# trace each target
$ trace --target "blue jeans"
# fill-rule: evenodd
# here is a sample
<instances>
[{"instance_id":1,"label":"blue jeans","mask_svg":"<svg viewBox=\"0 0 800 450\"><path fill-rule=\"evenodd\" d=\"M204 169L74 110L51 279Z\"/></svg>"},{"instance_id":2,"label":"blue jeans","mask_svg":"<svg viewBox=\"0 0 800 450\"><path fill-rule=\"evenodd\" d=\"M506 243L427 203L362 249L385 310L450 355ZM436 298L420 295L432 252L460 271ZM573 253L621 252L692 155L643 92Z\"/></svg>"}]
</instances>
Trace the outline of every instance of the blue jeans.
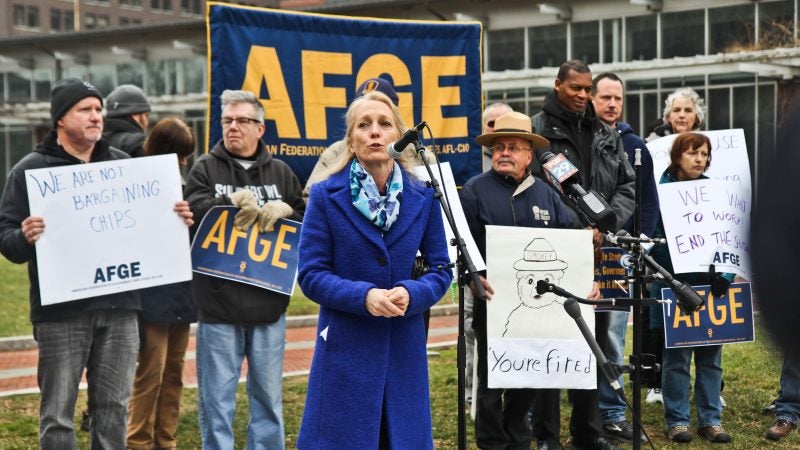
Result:
<instances>
[{"instance_id":1,"label":"blue jeans","mask_svg":"<svg viewBox=\"0 0 800 450\"><path fill-rule=\"evenodd\" d=\"M81 316L56 322L42 322L34 324L34 333L39 349L38 372L38 384L41 391L39 445L41 449L77 450L73 420L76 401L82 374L85 367L88 387L89 409L92 415L90 434L91 449L122 449L126 447L127 411L135 371L139 342L137 315L136 311L100 310L85 313Z\"/></svg>"},{"instance_id":2,"label":"blue jeans","mask_svg":"<svg viewBox=\"0 0 800 450\"><path fill-rule=\"evenodd\" d=\"M624 311L596 312L596 317L602 314L608 315L608 325L607 338L601 346L604 353L609 362L618 365L624 364L624 348L628 317L629 313ZM602 373L598 370L598 395L601 418L603 424L610 424L625 420L625 413L627 406L610 385ZM624 386L624 379L621 374L618 378L619 385Z\"/></svg>"},{"instance_id":3,"label":"blue jeans","mask_svg":"<svg viewBox=\"0 0 800 450\"><path fill-rule=\"evenodd\" d=\"M247 358L248 368L246 386L249 403L249 417L246 449L251 450L273 449L284 450L284 424L282 414L282 377L286 322L285 314L274 324L242 325L200 322L197 329L196 356L199 400L198 411L203 448L214 450L234 450L233 421L236 406L236 393L243 359Z\"/></svg>"},{"instance_id":4,"label":"blue jeans","mask_svg":"<svg viewBox=\"0 0 800 450\"><path fill-rule=\"evenodd\" d=\"M695 381L694 390L698 419L698 427L720 425L722 408L720 401L720 393L722 374L721 360L722 352L722 345L673 348L665 348L664 353L662 373L662 393L664 402L665 416L668 427L676 425L690 425L690 415L689 393L690 385L690 367L693 353L695 361Z\"/></svg>"},{"instance_id":5,"label":"blue jeans","mask_svg":"<svg viewBox=\"0 0 800 450\"><path fill-rule=\"evenodd\" d=\"M780 395L776 402L776 419L781 419L786 420L796 425L800 416L800 362L792 360L790 356L785 355L782 368L780 381L781 389Z\"/></svg>"}]
</instances>

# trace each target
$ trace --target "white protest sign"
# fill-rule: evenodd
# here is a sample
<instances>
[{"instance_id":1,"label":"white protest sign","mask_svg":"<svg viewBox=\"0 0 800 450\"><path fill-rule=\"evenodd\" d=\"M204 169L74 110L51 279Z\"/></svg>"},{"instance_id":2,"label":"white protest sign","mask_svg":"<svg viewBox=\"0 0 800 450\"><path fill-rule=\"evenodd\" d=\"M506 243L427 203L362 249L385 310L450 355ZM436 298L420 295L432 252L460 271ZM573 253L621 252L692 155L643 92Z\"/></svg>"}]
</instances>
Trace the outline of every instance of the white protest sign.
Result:
<instances>
[{"instance_id":1,"label":"white protest sign","mask_svg":"<svg viewBox=\"0 0 800 450\"><path fill-rule=\"evenodd\" d=\"M751 181L748 155L744 133L742 129L730 129L728 130L698 131L708 137L711 143L711 163L704 175L712 179L726 180L740 184L747 193L751 193ZM651 154L653 160L655 181L658 183L663 173L670 164L670 150L677 133L653 140L647 143L647 147Z\"/></svg>"},{"instance_id":2,"label":"white protest sign","mask_svg":"<svg viewBox=\"0 0 800 450\"><path fill-rule=\"evenodd\" d=\"M597 374L596 359L574 320L568 315L563 306L564 299L551 293L536 294L537 281L546 280L579 297L584 297L591 291L593 280L593 260L592 233L588 230L567 230L539 228L486 226L487 277L494 289L493 299L487 303L488 383L489 388L559 388L596 389ZM582 317L590 329L594 331L594 313L592 307L580 304Z\"/></svg>"},{"instance_id":3,"label":"white protest sign","mask_svg":"<svg viewBox=\"0 0 800 450\"><path fill-rule=\"evenodd\" d=\"M700 272L708 271L709 264L714 263L716 271L734 273L746 279L751 279L749 229L751 206L750 195L739 182L707 179L658 184L659 200L671 258L675 273Z\"/></svg>"},{"instance_id":4,"label":"white protest sign","mask_svg":"<svg viewBox=\"0 0 800 450\"><path fill-rule=\"evenodd\" d=\"M174 204L182 199L180 174L176 154L102 162L52 167L25 171L31 215L43 217L46 229L35 245L42 305L46 305L189 280L191 276L189 232L183 221L173 210Z\"/></svg>"},{"instance_id":5,"label":"white protest sign","mask_svg":"<svg viewBox=\"0 0 800 450\"><path fill-rule=\"evenodd\" d=\"M470 256L477 271L485 270L486 266L469 229L459 198L457 188L449 162L444 162L439 165L442 170L442 176L444 180L440 179L440 175L435 164L431 168L435 178L439 181L441 188L450 202L451 210L458 231L465 243ZM442 213L450 260L456 262L457 251L456 247L450 244L454 236L453 232L448 224L444 211ZM418 178L426 181L430 181L430 177L424 166L415 166L413 172Z\"/></svg>"},{"instance_id":6,"label":"white protest sign","mask_svg":"<svg viewBox=\"0 0 800 450\"><path fill-rule=\"evenodd\" d=\"M709 264L714 263L716 271L734 273L751 280L750 265L749 230L752 202L752 192L748 154L743 129L728 130L698 131L708 137L711 143L711 163L704 175L711 179L694 181L697 185L687 186L682 183L672 183L658 186L660 209L667 236L671 259L676 273L699 272L707 271ZM653 159L656 184L670 163L670 150L677 135L673 134L651 141L647 145Z\"/></svg>"}]
</instances>

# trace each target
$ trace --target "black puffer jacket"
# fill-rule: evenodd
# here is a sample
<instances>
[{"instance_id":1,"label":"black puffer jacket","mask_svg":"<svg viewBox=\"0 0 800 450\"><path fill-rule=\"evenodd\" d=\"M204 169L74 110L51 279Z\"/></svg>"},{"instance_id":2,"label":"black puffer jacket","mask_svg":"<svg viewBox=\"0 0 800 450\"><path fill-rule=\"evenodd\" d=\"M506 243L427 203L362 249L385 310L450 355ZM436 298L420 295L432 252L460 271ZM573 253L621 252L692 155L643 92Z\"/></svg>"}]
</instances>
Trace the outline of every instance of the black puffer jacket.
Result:
<instances>
[{"instance_id":1,"label":"black puffer jacket","mask_svg":"<svg viewBox=\"0 0 800 450\"><path fill-rule=\"evenodd\" d=\"M140 307L140 296L138 291L130 291L45 306L41 305L35 246L27 243L21 229L21 222L30 215L25 176L25 170L78 164L82 164L81 160L69 154L58 144L55 131L51 131L35 149L12 168L7 180L0 203L0 253L14 263L28 263L28 271L30 283L30 318L33 323L62 320L79 316L88 311L113 309L138 311ZM127 154L109 146L106 141L102 140L95 144L91 158L91 162L107 161L128 158Z\"/></svg>"},{"instance_id":2,"label":"black puffer jacket","mask_svg":"<svg viewBox=\"0 0 800 450\"><path fill-rule=\"evenodd\" d=\"M145 139L145 135L143 131L136 122L128 117L122 117L120 118L106 118L104 126L103 136L108 142L110 146L123 150L132 157L140 157L144 155L143 150L143 144Z\"/></svg>"},{"instance_id":3,"label":"black puffer jacket","mask_svg":"<svg viewBox=\"0 0 800 450\"><path fill-rule=\"evenodd\" d=\"M229 194L242 189L253 189L260 206L269 201L283 201L293 208L294 212L288 219L301 221L305 210L300 182L287 164L274 158L265 149L263 143L259 140L256 159L247 170L233 159L220 141L208 154L199 158L189 173L185 194L198 226L205 214L214 206L232 206ZM199 320L207 323L266 324L276 322L285 311L289 301L289 296L244 283L195 273L192 284L193 295L197 303Z\"/></svg>"},{"instance_id":4,"label":"black puffer jacket","mask_svg":"<svg viewBox=\"0 0 800 450\"><path fill-rule=\"evenodd\" d=\"M615 213L617 219L615 231L621 228L633 213L634 205L635 174L629 162L620 137L617 132L596 117L592 103L588 102L585 110L580 113L569 111L560 104L555 91L551 91L546 97L543 111L532 117L532 124L536 133L540 134L550 141L549 150L556 154L564 154L579 170L578 174L582 186L586 189L592 189L604 196ZM544 177L538 158L534 158L530 168L537 177Z\"/></svg>"}]
</instances>

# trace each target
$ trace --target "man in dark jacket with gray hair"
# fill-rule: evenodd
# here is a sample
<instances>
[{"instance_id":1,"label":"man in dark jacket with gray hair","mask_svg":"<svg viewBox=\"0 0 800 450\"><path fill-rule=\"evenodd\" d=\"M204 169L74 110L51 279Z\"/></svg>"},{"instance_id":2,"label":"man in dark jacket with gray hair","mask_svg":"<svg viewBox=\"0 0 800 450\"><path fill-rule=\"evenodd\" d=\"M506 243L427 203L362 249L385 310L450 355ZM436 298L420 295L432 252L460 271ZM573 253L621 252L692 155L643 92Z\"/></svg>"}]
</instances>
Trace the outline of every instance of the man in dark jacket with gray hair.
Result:
<instances>
[{"instance_id":1,"label":"man in dark jacket with gray hair","mask_svg":"<svg viewBox=\"0 0 800 450\"><path fill-rule=\"evenodd\" d=\"M247 436L248 448L284 449L284 426L282 414L282 371L285 342L285 313L290 296L240 282L196 273L192 283L194 297L198 305L197 357L200 425L203 448L234 449L232 418L236 409L236 391L243 359L248 361L247 380L250 415ZM214 206L237 206L241 208L234 218L234 226L241 231L256 226L262 231L271 228L278 219L287 218L301 222L305 208L300 182L285 162L276 159L266 150L261 138L265 130L263 106L253 92L226 90L221 95L222 112L221 119L223 139L207 154L198 159L189 174L186 190L186 197L198 217L202 217Z\"/></svg>"}]
</instances>

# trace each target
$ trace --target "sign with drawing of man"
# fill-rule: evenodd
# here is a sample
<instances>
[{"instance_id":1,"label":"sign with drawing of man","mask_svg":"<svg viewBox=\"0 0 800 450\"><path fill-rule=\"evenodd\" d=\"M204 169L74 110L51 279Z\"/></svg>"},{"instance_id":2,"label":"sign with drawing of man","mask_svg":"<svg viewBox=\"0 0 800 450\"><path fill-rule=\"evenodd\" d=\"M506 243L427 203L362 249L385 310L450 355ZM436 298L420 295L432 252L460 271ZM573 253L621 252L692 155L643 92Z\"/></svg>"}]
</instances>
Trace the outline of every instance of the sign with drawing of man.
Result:
<instances>
[{"instance_id":1,"label":"sign with drawing of man","mask_svg":"<svg viewBox=\"0 0 800 450\"><path fill-rule=\"evenodd\" d=\"M537 284L542 281L554 284L578 296L584 296L592 289L593 275L593 255L590 231L515 227L487 226L487 275L495 290L495 294L487 306L488 364L488 383L490 388L558 388L591 389L596 387L596 360L575 323L562 306L565 299L551 292L537 293ZM582 315L590 328L594 329L594 315L591 306L581 305Z\"/></svg>"}]
</instances>

